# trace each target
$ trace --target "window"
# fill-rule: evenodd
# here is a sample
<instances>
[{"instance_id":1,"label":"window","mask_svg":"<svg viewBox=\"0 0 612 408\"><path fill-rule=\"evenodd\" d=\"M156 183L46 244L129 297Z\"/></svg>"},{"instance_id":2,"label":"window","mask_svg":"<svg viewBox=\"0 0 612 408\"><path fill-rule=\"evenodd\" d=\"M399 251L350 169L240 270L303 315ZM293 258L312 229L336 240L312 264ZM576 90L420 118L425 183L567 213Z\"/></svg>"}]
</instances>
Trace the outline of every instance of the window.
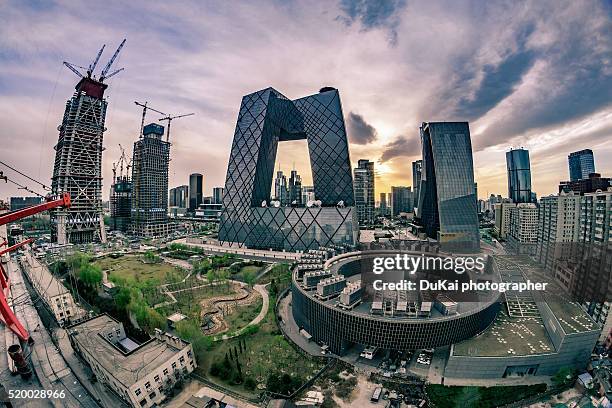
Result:
<instances>
[{"instance_id":1,"label":"window","mask_svg":"<svg viewBox=\"0 0 612 408\"><path fill-rule=\"evenodd\" d=\"M150 400L151 399L154 399L156 397L156 393L155 392L151 392L149 395Z\"/></svg>"},{"instance_id":2,"label":"window","mask_svg":"<svg viewBox=\"0 0 612 408\"><path fill-rule=\"evenodd\" d=\"M176 369L177 365L177 363L175 362L172 363L172 368L175 369Z\"/></svg>"},{"instance_id":3,"label":"window","mask_svg":"<svg viewBox=\"0 0 612 408\"><path fill-rule=\"evenodd\" d=\"M160 377L159 375L155 375L154 377L154 381L156 382L160 382Z\"/></svg>"},{"instance_id":4,"label":"window","mask_svg":"<svg viewBox=\"0 0 612 408\"><path fill-rule=\"evenodd\" d=\"M185 360L184 356L182 356L179 358L179 362L182 364L184 364Z\"/></svg>"},{"instance_id":5,"label":"window","mask_svg":"<svg viewBox=\"0 0 612 408\"><path fill-rule=\"evenodd\" d=\"M145 384L145 388L148 389L152 388L151 387L151 383L150 382L146 382Z\"/></svg>"},{"instance_id":6,"label":"window","mask_svg":"<svg viewBox=\"0 0 612 408\"><path fill-rule=\"evenodd\" d=\"M190 349L188 352L187 350L187 356L190 358L192 358L192 353Z\"/></svg>"},{"instance_id":7,"label":"window","mask_svg":"<svg viewBox=\"0 0 612 408\"><path fill-rule=\"evenodd\" d=\"M139 388L135 390L135 395L138 396L142 393L141 392L140 388Z\"/></svg>"},{"instance_id":8,"label":"window","mask_svg":"<svg viewBox=\"0 0 612 408\"><path fill-rule=\"evenodd\" d=\"M142 400L141 399L140 404L141 406L145 406L146 404L146 398Z\"/></svg>"},{"instance_id":9,"label":"window","mask_svg":"<svg viewBox=\"0 0 612 408\"><path fill-rule=\"evenodd\" d=\"M169 371L166 367L163 371L164 376L165 375L168 375Z\"/></svg>"}]
</instances>

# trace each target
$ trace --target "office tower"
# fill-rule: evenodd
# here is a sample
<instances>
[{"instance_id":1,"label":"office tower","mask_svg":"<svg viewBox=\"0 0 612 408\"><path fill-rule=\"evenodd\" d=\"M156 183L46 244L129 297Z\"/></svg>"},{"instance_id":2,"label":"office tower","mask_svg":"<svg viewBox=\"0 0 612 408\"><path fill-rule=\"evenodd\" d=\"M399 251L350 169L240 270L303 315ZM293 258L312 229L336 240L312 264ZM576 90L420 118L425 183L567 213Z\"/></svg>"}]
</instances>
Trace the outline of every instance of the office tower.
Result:
<instances>
[{"instance_id":1,"label":"office tower","mask_svg":"<svg viewBox=\"0 0 612 408\"><path fill-rule=\"evenodd\" d=\"M276 176L274 184L274 200L279 202L281 206L286 206L288 202L288 185L286 177L281 170L278 170Z\"/></svg>"},{"instance_id":2,"label":"office tower","mask_svg":"<svg viewBox=\"0 0 612 408\"><path fill-rule=\"evenodd\" d=\"M389 215L387 213L388 208L387 199L387 194L383 192L381 192L380 195L379 207L380 213L383 216Z\"/></svg>"},{"instance_id":3,"label":"office tower","mask_svg":"<svg viewBox=\"0 0 612 408\"><path fill-rule=\"evenodd\" d=\"M528 150L520 148L521 149L512 149L506 153L508 184L508 196L516 203L528 203L532 201L530 163Z\"/></svg>"},{"instance_id":4,"label":"office tower","mask_svg":"<svg viewBox=\"0 0 612 408\"><path fill-rule=\"evenodd\" d=\"M587 178L585 178L573 181L562 181L559 186L559 192L563 191L567 192L572 191L577 192L581 194L596 192L598 190L606 191L608 187L612 186L612 179L608 177L603 177L598 173L590 173Z\"/></svg>"},{"instance_id":5,"label":"office tower","mask_svg":"<svg viewBox=\"0 0 612 408\"><path fill-rule=\"evenodd\" d=\"M398 216L402 213L411 213L413 210L413 195L410 187L396 186L392 186L392 191L391 195L392 199L391 212L393 216Z\"/></svg>"},{"instance_id":6,"label":"office tower","mask_svg":"<svg viewBox=\"0 0 612 408\"><path fill-rule=\"evenodd\" d=\"M307 205L309 202L313 202L316 200L314 192L314 186L302 186L302 201L303 205Z\"/></svg>"},{"instance_id":7,"label":"office tower","mask_svg":"<svg viewBox=\"0 0 612 408\"><path fill-rule=\"evenodd\" d=\"M219 241L225 245L236 245L254 248L293 251L314 249L320 246L337 245L354 246L357 241L358 227L355 214L353 184L345 125L338 90L325 86L319 93L291 101L273 88L267 88L243 97L238 117L228 165L219 234ZM276 208L269 206L278 142L307 139L315 194L317 202L305 207L286 207Z\"/></svg>"},{"instance_id":8,"label":"office tower","mask_svg":"<svg viewBox=\"0 0 612 408\"><path fill-rule=\"evenodd\" d=\"M214 187L213 190L213 204L222 204L223 196L224 192L224 188L222 187Z\"/></svg>"},{"instance_id":9,"label":"office tower","mask_svg":"<svg viewBox=\"0 0 612 408\"><path fill-rule=\"evenodd\" d=\"M359 224L370 224L374 222L375 212L374 213L375 204L374 167L374 163L364 159L358 160L358 165L354 170L354 177L355 205L357 210L358 220Z\"/></svg>"},{"instance_id":10,"label":"office tower","mask_svg":"<svg viewBox=\"0 0 612 408\"><path fill-rule=\"evenodd\" d=\"M553 270L556 262L560 260L571 259L577 255L572 251L575 247L574 243L578 241L579 227L580 201L580 195L573 192L567 193L563 192L556 196L550 196L542 197L539 204L538 231L538 241L536 251L536 257L539 263L549 270Z\"/></svg>"},{"instance_id":11,"label":"office tower","mask_svg":"<svg viewBox=\"0 0 612 408\"><path fill-rule=\"evenodd\" d=\"M163 141L164 127L154 123L144 126L142 138L134 143L132 166L132 184L133 182L131 228L133 233L140 236L149 237L162 236L168 232L168 170L170 147L170 143Z\"/></svg>"},{"instance_id":12,"label":"office tower","mask_svg":"<svg viewBox=\"0 0 612 408\"><path fill-rule=\"evenodd\" d=\"M130 229L131 215L132 193L132 183L128 176L129 175L121 175L118 177L114 177L113 184L111 185L110 202L110 229L126 232Z\"/></svg>"},{"instance_id":13,"label":"office tower","mask_svg":"<svg viewBox=\"0 0 612 408\"><path fill-rule=\"evenodd\" d=\"M591 173L595 173L594 158L592 149L585 149L579 151L573 152L568 155L569 172L570 176L570 181L575 181L583 179L587 179Z\"/></svg>"},{"instance_id":14,"label":"office tower","mask_svg":"<svg viewBox=\"0 0 612 408\"><path fill-rule=\"evenodd\" d=\"M183 208L187 208L187 204L189 188L187 185L183 185L170 189L169 196L169 206L172 207Z\"/></svg>"},{"instance_id":15,"label":"office tower","mask_svg":"<svg viewBox=\"0 0 612 408\"><path fill-rule=\"evenodd\" d=\"M418 215L415 219L429 237L437 239L445 250L457 252L471 252L478 251L480 247L480 238L474 186L474 178L472 152L468 122L425 122L420 129L423 159L418 208Z\"/></svg>"},{"instance_id":16,"label":"office tower","mask_svg":"<svg viewBox=\"0 0 612 408\"><path fill-rule=\"evenodd\" d=\"M56 152L51 186L54 194L69 193L71 198L71 208L51 211L51 238L53 242L79 244L97 241L102 242L106 241L102 212L102 165L103 137L107 104L104 93L108 85L91 77L83 77L75 87L76 91L71 99L66 104L62 122L59 128L59 140L54 148ZM58 236L58 220L61 214L65 214L66 236Z\"/></svg>"},{"instance_id":17,"label":"office tower","mask_svg":"<svg viewBox=\"0 0 612 408\"><path fill-rule=\"evenodd\" d=\"M292 170L289 180L288 193L288 201L290 205L298 206L302 205L302 184L300 175L298 174L296 170Z\"/></svg>"},{"instance_id":18,"label":"office tower","mask_svg":"<svg viewBox=\"0 0 612 408\"><path fill-rule=\"evenodd\" d=\"M412 185L413 191L413 207L417 208L417 204L419 200L419 189L421 182L422 164L422 160L419 160L412 162L412 167L413 187Z\"/></svg>"},{"instance_id":19,"label":"office tower","mask_svg":"<svg viewBox=\"0 0 612 408\"><path fill-rule=\"evenodd\" d=\"M518 254L522 254L531 255L535 254L538 235L538 209L536 205L532 203L520 203L518 204L512 204L509 208L509 222L507 235L508 245L511 250ZM504 205L503 203L498 205Z\"/></svg>"},{"instance_id":20,"label":"office tower","mask_svg":"<svg viewBox=\"0 0 612 408\"><path fill-rule=\"evenodd\" d=\"M202 203L203 193L203 175L198 173L194 173L189 176L189 211L192 212Z\"/></svg>"}]
</instances>

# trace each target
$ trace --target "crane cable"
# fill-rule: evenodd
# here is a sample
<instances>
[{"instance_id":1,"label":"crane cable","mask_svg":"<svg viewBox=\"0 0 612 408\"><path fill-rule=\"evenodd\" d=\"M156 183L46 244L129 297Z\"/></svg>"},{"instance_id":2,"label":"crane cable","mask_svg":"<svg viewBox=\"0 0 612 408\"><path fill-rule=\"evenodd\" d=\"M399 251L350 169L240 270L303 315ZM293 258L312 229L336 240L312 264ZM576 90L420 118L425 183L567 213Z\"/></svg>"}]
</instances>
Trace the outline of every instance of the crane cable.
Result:
<instances>
[{"instance_id":1,"label":"crane cable","mask_svg":"<svg viewBox=\"0 0 612 408\"><path fill-rule=\"evenodd\" d=\"M18 170L10 165L0 160L0 164L1 164L21 175L34 182L42 186L44 190L46 190L50 191L52 189L48 186L47 186L39 181Z\"/></svg>"},{"instance_id":2,"label":"crane cable","mask_svg":"<svg viewBox=\"0 0 612 408\"><path fill-rule=\"evenodd\" d=\"M42 198L46 198L46 196L39 193L30 189L29 188L18 183L13 180L6 177L6 180L18 186L19 188L36 195Z\"/></svg>"}]
</instances>

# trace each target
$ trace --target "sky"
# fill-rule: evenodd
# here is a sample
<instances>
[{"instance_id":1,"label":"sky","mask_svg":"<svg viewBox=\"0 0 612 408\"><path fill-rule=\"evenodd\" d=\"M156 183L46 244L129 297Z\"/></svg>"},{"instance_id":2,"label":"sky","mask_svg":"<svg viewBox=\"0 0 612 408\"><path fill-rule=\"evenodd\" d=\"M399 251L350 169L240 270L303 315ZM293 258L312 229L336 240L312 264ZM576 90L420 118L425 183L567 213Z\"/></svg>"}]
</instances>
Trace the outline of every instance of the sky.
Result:
<instances>
[{"instance_id":1,"label":"sky","mask_svg":"<svg viewBox=\"0 0 612 408\"><path fill-rule=\"evenodd\" d=\"M587 147L594 150L596 171L612 177L612 1L436 1L390 0L384 2L359 0L321 1L201 1L157 2L138 0L128 2L26 1L0 1L0 160L49 185L61 118L78 78L61 63L65 61L87 67L103 43L107 46L99 65L105 64L123 38L128 39L114 66L125 70L108 80L106 128L103 157L103 197L107 200L112 177L112 164L119 159L121 145L129 156L139 132L142 110L133 103L138 100L166 113L195 115L173 121L171 139L170 187L188 183L189 173L204 173L205 194L224 184L229 153L242 96L271 86L292 100L315 93L325 85L339 89L350 145L350 160L369 159L376 163L376 195L398 185L412 185L411 162L420 158L419 125L425 121L469 121L479 198L493 193L507 195L505 152L515 146L530 150L533 190L540 196L556 193L559 181L568 179L567 154ZM287 173L294 165L308 185L311 181L306 142L282 142L276 164ZM0 165L9 177L40 192L42 188ZM10 184L1 184L0 197L27 195ZM158 114L150 114L146 121L158 121Z\"/></svg>"}]
</instances>

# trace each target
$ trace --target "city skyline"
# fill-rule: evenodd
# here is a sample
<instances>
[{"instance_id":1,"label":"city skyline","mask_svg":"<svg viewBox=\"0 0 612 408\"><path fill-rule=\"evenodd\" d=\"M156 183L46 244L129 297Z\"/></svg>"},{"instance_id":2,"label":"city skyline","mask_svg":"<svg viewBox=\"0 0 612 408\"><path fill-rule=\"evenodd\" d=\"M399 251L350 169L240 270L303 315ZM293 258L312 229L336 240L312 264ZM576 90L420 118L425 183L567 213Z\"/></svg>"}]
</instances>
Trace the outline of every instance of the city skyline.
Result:
<instances>
[{"instance_id":1,"label":"city skyline","mask_svg":"<svg viewBox=\"0 0 612 408\"><path fill-rule=\"evenodd\" d=\"M138 134L141 110L132 102L147 101L155 108L171 113L196 112L195 117L174 124L169 186L183 185L194 170L206 174L205 195L214 186L222 186L240 97L251 90L272 84L292 97L316 92L322 86L333 86L341 90L353 168L361 158L375 161L377 193L390 191L392 185L412 185L411 162L420 158L418 126L424 121L469 121L472 129L475 176L480 197L507 192L504 153L512 147L526 147L532 156L533 190L540 196L556 193L558 182L568 178L567 154L587 147L594 151L598 171L604 176L612 172L612 109L604 91L610 87L609 62L605 57L612 49L604 33L610 29L609 4L596 2L563 5L542 3L519 6L492 3L483 9L458 4L436 5L398 1L380 6L342 1L336 4L275 4L151 6L49 5L43 7L11 2L0 9L8 22L0 28L0 119L4 123L0 138L6 147L6 160L45 184L50 183L56 127L78 79L61 65L64 60L87 66L103 42L110 49L125 36L128 40L117 64L127 70L109 80L107 116L103 160L103 199L107 201L112 178L112 163L120 157L119 143L129 147ZM279 150L281 168L296 167L305 186L313 184L304 142L290 142ZM435 35L422 35L428 19L443 21ZM24 194L10 185L3 187L3 196ZM580 71L570 67L573 60L580 60ZM159 118L151 113L147 118L151 122ZM251 74L240 76L246 66ZM13 143L16 134L21 143Z\"/></svg>"}]
</instances>

